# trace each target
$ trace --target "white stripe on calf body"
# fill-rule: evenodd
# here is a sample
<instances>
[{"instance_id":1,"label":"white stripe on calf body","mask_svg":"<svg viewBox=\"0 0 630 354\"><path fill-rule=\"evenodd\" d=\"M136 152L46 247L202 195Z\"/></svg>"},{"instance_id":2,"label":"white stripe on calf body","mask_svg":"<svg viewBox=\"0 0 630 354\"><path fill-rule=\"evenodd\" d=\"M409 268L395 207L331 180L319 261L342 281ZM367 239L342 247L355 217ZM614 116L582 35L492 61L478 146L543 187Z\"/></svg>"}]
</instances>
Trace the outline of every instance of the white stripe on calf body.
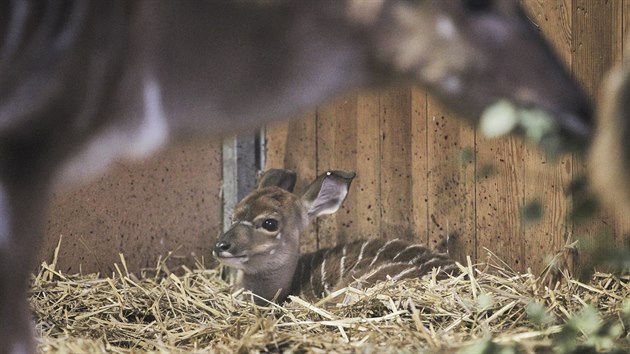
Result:
<instances>
[{"instance_id":1,"label":"white stripe on calf body","mask_svg":"<svg viewBox=\"0 0 630 354\"><path fill-rule=\"evenodd\" d=\"M408 267L409 265L405 263L395 263L390 262L386 263L382 263L377 267L372 269L361 277L360 280L364 282L380 273L382 271L388 268L393 268L399 266L403 266ZM415 267L411 267L414 268L415 270Z\"/></svg>"},{"instance_id":2,"label":"white stripe on calf body","mask_svg":"<svg viewBox=\"0 0 630 354\"><path fill-rule=\"evenodd\" d=\"M371 243L372 240L367 240L362 243L360 251L355 264L352 268L350 272L354 272L354 271L357 266L363 259L364 251L367 245Z\"/></svg>"},{"instance_id":3,"label":"white stripe on calf body","mask_svg":"<svg viewBox=\"0 0 630 354\"><path fill-rule=\"evenodd\" d=\"M344 274L345 270L345 260L347 252L347 247L345 244L342 249L342 256L340 262L340 266L339 277L342 278Z\"/></svg>"},{"instance_id":4,"label":"white stripe on calf body","mask_svg":"<svg viewBox=\"0 0 630 354\"><path fill-rule=\"evenodd\" d=\"M425 246L417 244L413 244L408 246L394 256L395 257L391 260L396 260L403 254L411 250L416 249L422 253L426 252L427 250L427 248Z\"/></svg>"},{"instance_id":5,"label":"white stripe on calf body","mask_svg":"<svg viewBox=\"0 0 630 354\"><path fill-rule=\"evenodd\" d=\"M321 282L323 286L324 292L327 296L330 292L328 283L326 281L326 268L325 270L327 258L330 250L329 250L324 253L323 259L324 258L321 265Z\"/></svg>"},{"instance_id":6,"label":"white stripe on calf body","mask_svg":"<svg viewBox=\"0 0 630 354\"><path fill-rule=\"evenodd\" d=\"M398 239L395 239L388 241L378 250L370 264L370 266L374 265L381 253L386 250L388 246L397 241L398 241Z\"/></svg>"},{"instance_id":7,"label":"white stripe on calf body","mask_svg":"<svg viewBox=\"0 0 630 354\"><path fill-rule=\"evenodd\" d=\"M403 271L392 277L392 280L396 281L402 278L411 272L417 269L415 268L417 267L410 267Z\"/></svg>"}]
</instances>

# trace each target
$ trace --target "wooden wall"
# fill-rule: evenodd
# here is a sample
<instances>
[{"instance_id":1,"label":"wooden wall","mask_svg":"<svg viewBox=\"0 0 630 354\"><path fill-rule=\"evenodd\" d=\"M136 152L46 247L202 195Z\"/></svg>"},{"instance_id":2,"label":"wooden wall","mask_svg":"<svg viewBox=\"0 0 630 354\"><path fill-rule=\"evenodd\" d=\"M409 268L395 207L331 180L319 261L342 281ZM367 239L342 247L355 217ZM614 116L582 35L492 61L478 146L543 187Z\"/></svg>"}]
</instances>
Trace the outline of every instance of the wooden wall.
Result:
<instances>
[{"instance_id":1,"label":"wooden wall","mask_svg":"<svg viewBox=\"0 0 630 354\"><path fill-rule=\"evenodd\" d=\"M269 127L267 137L267 167L288 167L299 172L299 188L327 169L356 170L357 176L343 209L334 216L320 219L303 241L305 249L313 249L356 238L371 237L401 237L437 245L449 234L454 236L449 244L453 255L462 261L466 254L483 261L487 247L516 269L540 271L553 253L563 248L568 239L584 238L582 246L597 242L602 233L615 231L619 242L627 225L601 212L592 221L576 223L568 216L571 208L570 181L582 172L583 166L575 156L566 156L555 162L548 160L535 149L516 139L487 140L437 103L420 88L393 87L385 90L350 95L307 113L298 120ZM553 45L574 74L592 96L596 95L604 74L612 64L620 61L624 50L623 39L628 30L630 0L522 0L531 18ZM542 207L542 218L536 223L525 223L522 214L525 206L538 202ZM571 260L584 263L583 256Z\"/></svg>"},{"instance_id":2,"label":"wooden wall","mask_svg":"<svg viewBox=\"0 0 630 354\"><path fill-rule=\"evenodd\" d=\"M206 267L216 264L210 252L221 229L222 219L221 194L221 141L196 140L175 143L156 154L141 161L114 163L108 171L90 181L57 191L52 198L45 235L39 250L38 259L49 263L53 262L55 250L62 236L56 269L67 274L99 272L107 276L115 270L114 263L120 265L120 254L124 255L127 269L137 275L144 268L154 268L159 260L169 259L165 264L174 272L183 265L194 269L196 260L203 257Z\"/></svg>"}]
</instances>

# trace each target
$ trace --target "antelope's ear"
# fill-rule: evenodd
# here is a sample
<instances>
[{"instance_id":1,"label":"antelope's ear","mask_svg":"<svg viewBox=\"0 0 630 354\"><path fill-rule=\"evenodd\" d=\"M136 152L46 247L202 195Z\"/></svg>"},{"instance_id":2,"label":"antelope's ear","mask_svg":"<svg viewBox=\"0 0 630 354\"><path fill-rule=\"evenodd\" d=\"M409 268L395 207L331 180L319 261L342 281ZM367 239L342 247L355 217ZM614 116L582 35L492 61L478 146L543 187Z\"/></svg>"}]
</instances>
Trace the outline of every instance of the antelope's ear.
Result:
<instances>
[{"instance_id":1,"label":"antelope's ear","mask_svg":"<svg viewBox=\"0 0 630 354\"><path fill-rule=\"evenodd\" d=\"M292 193L296 182L296 174L294 171L287 169L269 169L262 174L259 178L257 189L274 186L284 189Z\"/></svg>"},{"instance_id":2,"label":"antelope's ear","mask_svg":"<svg viewBox=\"0 0 630 354\"><path fill-rule=\"evenodd\" d=\"M336 212L341 206L347 195L351 182L355 176L355 172L335 171L328 171L320 176L306 188L301 198L302 203L308 209L308 217L311 220L321 215L332 214Z\"/></svg>"}]
</instances>

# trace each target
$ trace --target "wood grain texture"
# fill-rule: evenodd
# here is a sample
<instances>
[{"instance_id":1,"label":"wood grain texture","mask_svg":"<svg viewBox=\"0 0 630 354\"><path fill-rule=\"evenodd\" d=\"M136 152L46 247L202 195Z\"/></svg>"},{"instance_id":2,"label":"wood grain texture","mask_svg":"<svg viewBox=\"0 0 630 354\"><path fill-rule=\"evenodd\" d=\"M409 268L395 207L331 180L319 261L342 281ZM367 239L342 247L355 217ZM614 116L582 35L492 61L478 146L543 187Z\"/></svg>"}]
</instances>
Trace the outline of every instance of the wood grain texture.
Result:
<instances>
[{"instance_id":1,"label":"wood grain texture","mask_svg":"<svg viewBox=\"0 0 630 354\"><path fill-rule=\"evenodd\" d=\"M317 169L319 174L329 170L339 170L356 171L357 153L357 95L351 95L342 98L326 106L319 108L317 112ZM344 203L341 209L335 214L318 219L318 247L331 247L338 243L358 238L355 232L347 232L353 228L357 218L357 210L356 205L358 200L356 195L351 196Z\"/></svg>"},{"instance_id":2,"label":"wood grain texture","mask_svg":"<svg viewBox=\"0 0 630 354\"><path fill-rule=\"evenodd\" d=\"M466 125L444 107L440 105L433 99L429 98L427 102L426 129L427 160L428 206L427 224L428 228L428 242L430 247L435 247L449 238L449 253L459 261L465 261L467 255L476 256L475 193L475 134L474 129Z\"/></svg>"},{"instance_id":3,"label":"wood grain texture","mask_svg":"<svg viewBox=\"0 0 630 354\"><path fill-rule=\"evenodd\" d=\"M613 47L612 60L614 66L622 65L624 57L630 57L630 46L627 45L630 38L628 36L630 29L630 1L626 0L617 0L612 4L613 18L613 30L612 37ZM617 245L622 246L630 245L630 219L616 208L609 211L613 216L614 222L615 240Z\"/></svg>"},{"instance_id":4,"label":"wood grain texture","mask_svg":"<svg viewBox=\"0 0 630 354\"><path fill-rule=\"evenodd\" d=\"M411 91L409 87L402 86L389 89L381 93L379 99L380 104L381 144L380 158L381 162L381 236L387 239L399 238L408 240L412 240L416 237L413 229L411 167L412 146L411 139Z\"/></svg>"},{"instance_id":5,"label":"wood grain texture","mask_svg":"<svg viewBox=\"0 0 630 354\"><path fill-rule=\"evenodd\" d=\"M289 131L289 122L278 122L267 125L265 132L265 141L266 155L265 160L266 168L281 168L285 166L285 160L287 144L286 145ZM292 131L292 133L298 133L293 131Z\"/></svg>"},{"instance_id":6,"label":"wood grain texture","mask_svg":"<svg viewBox=\"0 0 630 354\"><path fill-rule=\"evenodd\" d=\"M429 142L426 137L429 128L427 119L428 107L428 97L426 91L412 87L411 94L411 162L411 189L412 198L411 202L412 218L412 228L415 232L417 241L422 242L426 244L430 244L429 233L431 227L429 220L429 210L430 198L429 194L430 164L435 158L431 153L429 147Z\"/></svg>"},{"instance_id":7,"label":"wood grain texture","mask_svg":"<svg viewBox=\"0 0 630 354\"><path fill-rule=\"evenodd\" d=\"M605 74L614 62L615 22L614 5L615 1L603 1L573 0L573 30L574 34L572 38L572 69L576 77L582 84L591 98L597 99L600 87ZM575 220L573 224L573 232L580 241L579 247L580 251L579 257L576 262L576 270L580 272L590 267L592 262L588 251L601 244L603 237L613 232L614 219L610 215L598 210L595 217L584 220ZM577 167L574 171L575 178L585 172L581 161L576 158L574 163Z\"/></svg>"},{"instance_id":8,"label":"wood grain texture","mask_svg":"<svg viewBox=\"0 0 630 354\"><path fill-rule=\"evenodd\" d=\"M520 213L524 204L523 167L523 142L514 138L509 138L498 140L491 140L478 136L476 158L477 163L476 180L476 239L478 260L484 260L487 249L497 254L517 271L524 270L524 264L523 242L524 232L520 217Z\"/></svg>"},{"instance_id":9,"label":"wood grain texture","mask_svg":"<svg viewBox=\"0 0 630 354\"><path fill-rule=\"evenodd\" d=\"M286 168L294 170L299 174L296 184L296 191L300 191L316 178L317 172L317 154L316 113L315 110L305 113L291 121L268 126L266 130L266 168ZM308 252L318 249L317 226L314 222L307 229L302 240L302 252Z\"/></svg>"},{"instance_id":10,"label":"wood grain texture","mask_svg":"<svg viewBox=\"0 0 630 354\"><path fill-rule=\"evenodd\" d=\"M583 85L591 97L597 97L602 80L605 74L612 65L614 61L616 30L617 24L614 4L618 1L608 1L574 0L573 7L573 40L572 45L573 53L572 68L577 78Z\"/></svg>"},{"instance_id":11,"label":"wood grain texture","mask_svg":"<svg viewBox=\"0 0 630 354\"><path fill-rule=\"evenodd\" d=\"M381 236L381 179L380 156L380 110L378 92L364 92L357 96L357 132L356 178L351 187L349 198L357 199L355 204L357 218L354 230L359 237L370 238L377 238Z\"/></svg>"},{"instance_id":12,"label":"wood grain texture","mask_svg":"<svg viewBox=\"0 0 630 354\"><path fill-rule=\"evenodd\" d=\"M574 174L573 170L575 157L569 156L564 156L556 160L549 159L534 147L526 145L524 153L524 177L525 211L530 210L531 214L535 214L536 208L540 206L540 214L538 219L533 215L523 215L524 231L523 242L525 262L526 266L536 270L542 269L548 265L554 254L562 250L565 245L570 242L571 232L568 216L571 209L571 199L566 196L568 187L572 180ZM532 22L544 33L561 60L570 68L572 60L572 13L573 5L571 0L545 1L524 1L524 6ZM571 262L569 258L564 262Z\"/></svg>"}]
</instances>

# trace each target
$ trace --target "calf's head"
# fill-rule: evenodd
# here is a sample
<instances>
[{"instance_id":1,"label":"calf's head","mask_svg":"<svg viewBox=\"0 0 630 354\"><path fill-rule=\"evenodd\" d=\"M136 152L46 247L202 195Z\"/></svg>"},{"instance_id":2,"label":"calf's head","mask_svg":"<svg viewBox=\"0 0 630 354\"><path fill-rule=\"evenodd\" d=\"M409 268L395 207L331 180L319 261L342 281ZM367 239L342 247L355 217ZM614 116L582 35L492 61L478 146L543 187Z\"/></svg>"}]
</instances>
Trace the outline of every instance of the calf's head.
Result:
<instances>
[{"instance_id":1,"label":"calf's head","mask_svg":"<svg viewBox=\"0 0 630 354\"><path fill-rule=\"evenodd\" d=\"M234 210L232 227L218 238L213 253L218 260L224 264L241 270L246 274L266 273L281 269L291 272L291 267L295 267L299 257L300 235L312 220L319 216L336 212L346 198L354 173L339 171L329 171L320 176L306 188L302 195L293 194L296 177L294 171L279 169L270 169L262 176L256 189L237 204Z\"/></svg>"}]
</instances>

